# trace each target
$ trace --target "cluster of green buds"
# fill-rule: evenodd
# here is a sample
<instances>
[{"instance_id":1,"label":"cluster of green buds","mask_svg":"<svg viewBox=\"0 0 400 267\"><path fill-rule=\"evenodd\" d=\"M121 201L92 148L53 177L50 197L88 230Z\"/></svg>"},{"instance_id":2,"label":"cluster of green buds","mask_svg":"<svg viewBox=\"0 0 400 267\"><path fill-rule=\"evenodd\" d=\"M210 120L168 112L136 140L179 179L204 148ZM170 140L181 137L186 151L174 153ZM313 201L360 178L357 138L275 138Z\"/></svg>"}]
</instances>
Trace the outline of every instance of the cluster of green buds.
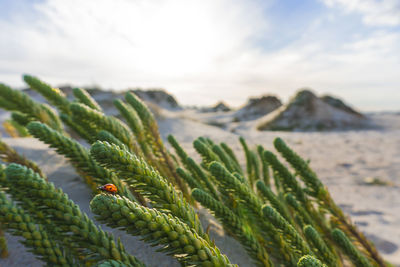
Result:
<instances>
[{"instance_id":1,"label":"cluster of green buds","mask_svg":"<svg viewBox=\"0 0 400 267\"><path fill-rule=\"evenodd\" d=\"M93 99L87 91L81 88L74 88L73 91L74 96L78 101L79 102L95 110L102 111L102 109L98 103Z\"/></svg>"},{"instance_id":2,"label":"cluster of green buds","mask_svg":"<svg viewBox=\"0 0 400 267\"><path fill-rule=\"evenodd\" d=\"M46 229L50 231L52 227L57 232L54 232L57 239L62 240L62 244L70 248L74 252L79 251L80 256L89 256L98 261L106 259L115 259L134 266L143 266L143 264L133 256L128 254L120 242L115 242L114 237L110 234L106 233L84 214L76 204L60 189L55 188L54 184L48 182L30 169L17 164L10 164L6 169L7 182L13 187L24 193L22 195L15 190L10 190L12 197L23 203L28 201L28 205L33 205L36 209L35 214L48 219L44 222L48 224Z\"/></svg>"},{"instance_id":3,"label":"cluster of green buds","mask_svg":"<svg viewBox=\"0 0 400 267\"><path fill-rule=\"evenodd\" d=\"M97 220L107 223L107 225L124 229L128 233L132 235L140 235L145 241L154 245L158 245L162 246L162 251L171 254L184 264L191 264L203 266L232 266L226 256L220 253L220 251L202 238L186 224L174 216L165 214L160 212L156 209L146 208L123 197L115 196L108 194L99 194L93 198L90 204L91 209L97 216Z\"/></svg>"},{"instance_id":4,"label":"cluster of green buds","mask_svg":"<svg viewBox=\"0 0 400 267\"><path fill-rule=\"evenodd\" d=\"M48 235L46 231L44 231L43 226L34 222L33 218L21 208L20 208L7 199L4 193L0 192L0 221L12 234L21 236L25 239L21 242L26 246L32 249L30 250L51 266L74 266L75 263L72 257L68 257L67 253L53 240Z\"/></svg>"},{"instance_id":5,"label":"cluster of green buds","mask_svg":"<svg viewBox=\"0 0 400 267\"><path fill-rule=\"evenodd\" d=\"M137 145L134 137L126 124L114 117L108 116L101 112L97 110L91 108L83 104L73 103L70 107L74 120L91 125L99 130L105 130L109 132L124 143L128 147L134 151L137 151Z\"/></svg>"},{"instance_id":6,"label":"cluster of green buds","mask_svg":"<svg viewBox=\"0 0 400 267\"><path fill-rule=\"evenodd\" d=\"M219 201L214 199L212 196L205 192L197 188L192 191L192 196L199 202L204 206L209 208L211 211L222 224L226 230L230 231L238 240L244 247L254 260L254 263L258 266L264 266L269 267L273 265L270 260L268 254L260 242L256 239L245 225L243 220L235 214L228 208Z\"/></svg>"},{"instance_id":7,"label":"cluster of green buds","mask_svg":"<svg viewBox=\"0 0 400 267\"><path fill-rule=\"evenodd\" d=\"M172 184L168 182L165 178L161 176L159 172L150 166L142 159L132 154L128 151L113 144L98 141L91 146L91 154L99 164L115 172L118 176L150 199L155 207L166 210L179 218L193 228L204 238L208 240L208 236L204 232L200 223L199 219L192 206L185 200L180 192L175 190Z\"/></svg>"},{"instance_id":8,"label":"cluster of green buds","mask_svg":"<svg viewBox=\"0 0 400 267\"><path fill-rule=\"evenodd\" d=\"M29 75L24 75L23 78L26 83L34 90L45 96L48 101L59 109L64 113L69 113L68 104L69 106L69 101L61 90L57 88L53 88L53 87L43 82L37 78Z\"/></svg>"},{"instance_id":9,"label":"cluster of green buds","mask_svg":"<svg viewBox=\"0 0 400 267\"><path fill-rule=\"evenodd\" d=\"M118 187L120 194L126 196L132 200L136 200L135 196L130 191L127 185L125 184L112 173L98 164L91 156L86 148L78 142L52 129L43 123L35 122L30 122L27 127L30 133L37 138L54 148L55 148L58 153L67 157L80 174L84 177L86 183L90 185L93 190L96 190L99 184L113 183ZM102 131L103 135L109 132Z\"/></svg>"},{"instance_id":10,"label":"cluster of green buds","mask_svg":"<svg viewBox=\"0 0 400 267\"><path fill-rule=\"evenodd\" d=\"M10 111L17 111L26 115L30 118L33 118L42 122L48 125L52 128L58 131L62 131L62 126L61 122L59 118L56 114L48 105L39 103L35 101L25 93L19 90L15 90L5 85L0 83L0 107Z\"/></svg>"}]
</instances>

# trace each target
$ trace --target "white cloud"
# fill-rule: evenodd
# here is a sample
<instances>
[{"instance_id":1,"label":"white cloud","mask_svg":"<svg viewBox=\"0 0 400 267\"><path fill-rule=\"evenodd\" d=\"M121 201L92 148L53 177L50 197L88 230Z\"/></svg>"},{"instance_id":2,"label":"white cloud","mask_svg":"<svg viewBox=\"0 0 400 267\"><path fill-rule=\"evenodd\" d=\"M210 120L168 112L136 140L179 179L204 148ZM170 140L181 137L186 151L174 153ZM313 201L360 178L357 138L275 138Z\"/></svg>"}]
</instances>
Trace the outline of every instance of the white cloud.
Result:
<instances>
[{"instance_id":1,"label":"white cloud","mask_svg":"<svg viewBox=\"0 0 400 267\"><path fill-rule=\"evenodd\" d=\"M3 41L1 58L3 64L12 69L14 64L28 63L26 71L32 71L36 73L46 73L49 65L57 66L51 75L57 74L66 78L76 76L86 76L110 78L115 74L115 79L125 77L131 73L136 76L132 81L149 82L156 82L160 80L182 78L216 68L244 49L247 44L246 40L263 27L261 12L256 6L243 1L230 1L226 0L210 1L161 0L147 1L111 0L73 1L51 0L35 6L39 12L38 21L29 25L22 19L13 24L2 22L0 29L8 38ZM12 57L12 63L3 60ZM259 25L256 29L252 25ZM60 67L64 73L60 74ZM19 62L14 59L19 58Z\"/></svg>"},{"instance_id":2,"label":"white cloud","mask_svg":"<svg viewBox=\"0 0 400 267\"><path fill-rule=\"evenodd\" d=\"M400 80L396 71L400 69L400 33L391 33L383 30L359 36L344 42L340 36L332 36L328 41L318 36L326 32L323 18L301 33L301 37L275 50L264 50L253 42L268 33L268 28L280 26L270 24L260 5L261 1L200 0L196 1L178 0L94 0L78 1L49 0L35 5L36 13L20 14L7 21L0 20L0 31L5 38L0 38L0 81L16 86L22 85L21 73L31 73L54 85L69 82L75 85L98 84L105 88L123 89L129 86L163 87L177 96L179 101L185 104L209 104L222 98L234 105L243 104L247 96L273 93L286 98L294 93L296 89L306 86L314 88L319 92L335 92L360 108L381 108L378 103L373 107L365 105L366 98L374 95L377 99L384 93L390 94L393 108L398 107L400 96L395 90L400 87ZM328 23L335 23L330 18Z\"/></svg>"},{"instance_id":3,"label":"white cloud","mask_svg":"<svg viewBox=\"0 0 400 267\"><path fill-rule=\"evenodd\" d=\"M368 25L396 26L400 25L400 0L321 0L330 7L337 7L342 8L346 12L356 12L361 14L363 18L363 22Z\"/></svg>"}]
</instances>

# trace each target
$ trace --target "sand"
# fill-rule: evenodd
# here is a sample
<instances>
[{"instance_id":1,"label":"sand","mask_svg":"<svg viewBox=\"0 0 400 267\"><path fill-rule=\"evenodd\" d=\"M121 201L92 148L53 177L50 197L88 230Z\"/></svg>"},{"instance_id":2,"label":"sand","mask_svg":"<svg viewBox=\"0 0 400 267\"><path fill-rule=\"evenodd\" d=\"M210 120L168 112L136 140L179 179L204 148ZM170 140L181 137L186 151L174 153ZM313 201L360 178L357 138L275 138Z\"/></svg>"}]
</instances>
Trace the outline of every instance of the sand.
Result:
<instances>
[{"instance_id":1,"label":"sand","mask_svg":"<svg viewBox=\"0 0 400 267\"><path fill-rule=\"evenodd\" d=\"M229 125L225 130L204 124L202 118L212 119L222 114L201 115L193 111L187 112L171 112L163 111L159 121L161 132L164 140L168 134L174 134L191 155L197 157L191 143L198 136L207 136L218 142L224 141L240 153L240 159L243 163L243 156L237 138L241 135L245 137L250 145L262 144L266 149L273 150L272 142L275 137L280 136L296 151L305 158L311 160L311 166L326 185L336 201L365 234L371 238L385 259L400 267L400 146L400 115L392 114L375 114L370 117L384 128L375 130L313 133L259 132L255 130L255 122L248 122L237 125ZM39 164L52 182L61 187L89 216L93 217L88 205L92 196L91 192L65 160L39 141L32 139L18 139L3 138L6 142ZM206 211L199 210L205 228L210 225L210 231L218 246L233 262L243 266L252 266L249 258L237 242L224 234L222 229ZM123 232L112 230L115 236L121 236L128 251L150 266L179 266L175 260L156 251L137 238L129 237ZM7 236L11 255L5 259L0 259L0 266L42 266L43 264L18 243L18 238ZM388 183L386 186L370 185L364 182L367 177L377 178ZM230 132L233 128L235 133Z\"/></svg>"}]
</instances>

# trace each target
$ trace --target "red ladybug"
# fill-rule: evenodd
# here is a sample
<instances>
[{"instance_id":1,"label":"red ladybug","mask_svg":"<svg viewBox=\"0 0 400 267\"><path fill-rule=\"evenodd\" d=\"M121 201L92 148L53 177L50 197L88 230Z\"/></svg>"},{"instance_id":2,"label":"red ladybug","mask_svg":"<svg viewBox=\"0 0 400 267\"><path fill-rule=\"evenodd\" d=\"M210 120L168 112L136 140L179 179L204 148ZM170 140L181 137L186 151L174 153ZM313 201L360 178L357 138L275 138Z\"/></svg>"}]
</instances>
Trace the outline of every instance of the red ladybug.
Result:
<instances>
[{"instance_id":1,"label":"red ladybug","mask_svg":"<svg viewBox=\"0 0 400 267\"><path fill-rule=\"evenodd\" d=\"M108 193L110 193L114 195L116 194L118 190L117 191L117 187L113 184L105 184L105 185L98 187L98 189Z\"/></svg>"}]
</instances>

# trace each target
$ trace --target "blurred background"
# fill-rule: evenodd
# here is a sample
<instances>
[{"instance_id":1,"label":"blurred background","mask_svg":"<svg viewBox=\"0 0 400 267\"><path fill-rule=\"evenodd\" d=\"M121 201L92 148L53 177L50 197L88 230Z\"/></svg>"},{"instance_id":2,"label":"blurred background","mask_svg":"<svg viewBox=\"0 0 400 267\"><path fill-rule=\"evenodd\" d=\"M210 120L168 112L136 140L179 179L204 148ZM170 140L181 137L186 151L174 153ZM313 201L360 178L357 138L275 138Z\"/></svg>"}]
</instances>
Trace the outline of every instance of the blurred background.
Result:
<instances>
[{"instance_id":1,"label":"blurred background","mask_svg":"<svg viewBox=\"0 0 400 267\"><path fill-rule=\"evenodd\" d=\"M0 0L0 81L14 87L26 88L20 76L25 72L34 75L53 85L96 86L109 90L124 90L130 87L155 88L164 88L175 96L182 105L210 105L222 99L230 105L239 106L250 96L272 93L286 100L302 87L309 87L319 94L328 93L342 97L362 111L398 110L400 99L400 0L307 0L303 1L219 0L186 1L182 0L68 0Z\"/></svg>"}]
</instances>

